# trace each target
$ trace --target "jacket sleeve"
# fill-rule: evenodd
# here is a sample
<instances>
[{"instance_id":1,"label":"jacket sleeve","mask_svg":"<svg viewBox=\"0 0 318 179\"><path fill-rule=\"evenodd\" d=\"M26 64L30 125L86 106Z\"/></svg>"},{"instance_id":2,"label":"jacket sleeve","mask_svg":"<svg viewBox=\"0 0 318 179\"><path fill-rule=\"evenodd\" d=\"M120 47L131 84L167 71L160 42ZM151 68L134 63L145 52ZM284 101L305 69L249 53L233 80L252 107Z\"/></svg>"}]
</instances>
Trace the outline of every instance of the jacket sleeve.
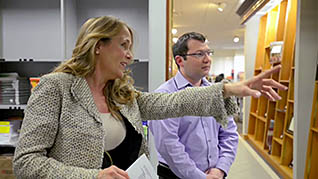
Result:
<instances>
[{"instance_id":1,"label":"jacket sleeve","mask_svg":"<svg viewBox=\"0 0 318 179\"><path fill-rule=\"evenodd\" d=\"M48 156L49 150L54 144L57 132L58 131L60 111L62 103L62 95L60 91L59 82L42 77L38 85L32 93L27 105L18 144L16 148L13 163L14 172L17 178L97 178L99 170L97 169L87 169L78 167L68 166Z\"/></svg>"},{"instance_id":2,"label":"jacket sleeve","mask_svg":"<svg viewBox=\"0 0 318 179\"><path fill-rule=\"evenodd\" d=\"M228 126L226 129L220 127L219 136L218 134L219 143L218 148L219 146L219 159L216 168L218 168L224 171L225 172L225 176L227 176L229 170L233 162L234 162L237 150L238 142L238 138L237 127L234 121L233 117L232 117L227 121L229 121Z\"/></svg>"},{"instance_id":3,"label":"jacket sleeve","mask_svg":"<svg viewBox=\"0 0 318 179\"><path fill-rule=\"evenodd\" d=\"M187 116L213 116L216 120L216 121L222 125L225 129L227 125L227 118L237 112L237 106L234 97L224 99L223 94L223 83L219 83L211 86L205 87L197 87L189 88L179 91L175 93L141 93L137 100L141 114L142 120L173 118Z\"/></svg>"}]
</instances>

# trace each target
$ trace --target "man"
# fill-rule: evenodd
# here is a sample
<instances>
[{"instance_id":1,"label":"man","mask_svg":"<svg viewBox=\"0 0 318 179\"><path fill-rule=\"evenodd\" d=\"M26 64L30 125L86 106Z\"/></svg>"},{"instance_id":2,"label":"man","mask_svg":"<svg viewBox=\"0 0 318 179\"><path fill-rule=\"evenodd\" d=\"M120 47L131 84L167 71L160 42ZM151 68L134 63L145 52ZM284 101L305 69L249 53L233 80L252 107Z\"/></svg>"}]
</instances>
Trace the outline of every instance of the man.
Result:
<instances>
[{"instance_id":1,"label":"man","mask_svg":"<svg viewBox=\"0 0 318 179\"><path fill-rule=\"evenodd\" d=\"M149 122L150 129L154 136L156 148L158 152L158 158L159 162L158 169L158 174L161 179L179 178L186 179L211 179L224 178L227 174L231 165L235 158L238 141L237 127L232 118L229 119L228 127L224 129L215 121L213 117L201 117L187 116L182 118L152 121ZM208 86L211 85L204 77L210 72L211 58L213 52L208 45L205 37L201 34L194 32L183 34L173 47L173 54L179 70L176 76L166 82L159 87L155 92L163 92L172 93L190 87Z\"/></svg>"}]
</instances>

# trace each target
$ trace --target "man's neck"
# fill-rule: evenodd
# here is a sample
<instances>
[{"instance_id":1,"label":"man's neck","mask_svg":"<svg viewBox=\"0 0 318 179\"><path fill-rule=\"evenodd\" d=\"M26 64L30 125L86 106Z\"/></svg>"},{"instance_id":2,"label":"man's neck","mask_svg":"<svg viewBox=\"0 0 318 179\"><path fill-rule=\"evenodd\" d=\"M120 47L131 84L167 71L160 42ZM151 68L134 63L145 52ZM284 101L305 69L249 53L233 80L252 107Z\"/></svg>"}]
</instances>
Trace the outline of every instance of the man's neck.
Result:
<instances>
[{"instance_id":1,"label":"man's neck","mask_svg":"<svg viewBox=\"0 0 318 179\"><path fill-rule=\"evenodd\" d=\"M193 78L187 75L182 71L180 69L180 72L184 78L188 80L192 85L193 86L197 87L201 86L202 82L202 78L196 78L198 79L194 78Z\"/></svg>"}]
</instances>

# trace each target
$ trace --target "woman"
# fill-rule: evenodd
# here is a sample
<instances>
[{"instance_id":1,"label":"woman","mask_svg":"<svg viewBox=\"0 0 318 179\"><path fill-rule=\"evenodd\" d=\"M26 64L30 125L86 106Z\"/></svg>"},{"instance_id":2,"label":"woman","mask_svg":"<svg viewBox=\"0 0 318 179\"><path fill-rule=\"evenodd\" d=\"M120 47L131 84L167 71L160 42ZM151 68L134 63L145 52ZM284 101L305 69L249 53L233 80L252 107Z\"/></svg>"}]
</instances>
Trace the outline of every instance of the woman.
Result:
<instances>
[{"instance_id":1,"label":"woman","mask_svg":"<svg viewBox=\"0 0 318 179\"><path fill-rule=\"evenodd\" d=\"M263 80L272 73L278 71L279 67L241 83L227 84L220 83L211 87L185 90L172 94L154 94L138 92L133 87L133 81L125 70L126 66L133 60L132 52L133 38L132 30L123 22L111 17L90 18L81 28L72 57L56 68L54 72L42 77L39 84L34 90L28 102L18 145L15 152L14 161L14 172L18 178L120 178L125 179L129 176L124 170L136 160L143 153L148 154L148 149L143 135L142 120L159 119L188 115L214 116L217 121L226 126L226 117L236 112L236 105L233 99L228 97L234 95L259 97L261 93L273 100L280 98L271 87L286 88L273 80Z\"/></svg>"}]
</instances>

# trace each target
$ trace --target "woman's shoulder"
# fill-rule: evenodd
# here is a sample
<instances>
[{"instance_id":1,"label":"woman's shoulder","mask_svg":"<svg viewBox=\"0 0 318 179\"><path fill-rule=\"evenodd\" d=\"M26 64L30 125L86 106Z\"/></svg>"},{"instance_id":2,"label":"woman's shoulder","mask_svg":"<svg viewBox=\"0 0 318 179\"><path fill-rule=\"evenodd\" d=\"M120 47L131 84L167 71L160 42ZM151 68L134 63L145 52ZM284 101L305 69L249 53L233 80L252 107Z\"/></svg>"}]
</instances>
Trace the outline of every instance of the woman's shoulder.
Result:
<instances>
[{"instance_id":1,"label":"woman's shoulder","mask_svg":"<svg viewBox=\"0 0 318 179\"><path fill-rule=\"evenodd\" d=\"M75 80L79 78L79 77L74 76L74 75L62 72L54 72L47 74L43 76L40 78L40 82L45 83L62 84L63 86L67 84L72 84Z\"/></svg>"},{"instance_id":2,"label":"woman's shoulder","mask_svg":"<svg viewBox=\"0 0 318 179\"><path fill-rule=\"evenodd\" d=\"M41 80L59 81L61 82L72 81L78 78L79 77L74 76L74 75L62 72L54 72L47 74L41 77Z\"/></svg>"}]
</instances>

